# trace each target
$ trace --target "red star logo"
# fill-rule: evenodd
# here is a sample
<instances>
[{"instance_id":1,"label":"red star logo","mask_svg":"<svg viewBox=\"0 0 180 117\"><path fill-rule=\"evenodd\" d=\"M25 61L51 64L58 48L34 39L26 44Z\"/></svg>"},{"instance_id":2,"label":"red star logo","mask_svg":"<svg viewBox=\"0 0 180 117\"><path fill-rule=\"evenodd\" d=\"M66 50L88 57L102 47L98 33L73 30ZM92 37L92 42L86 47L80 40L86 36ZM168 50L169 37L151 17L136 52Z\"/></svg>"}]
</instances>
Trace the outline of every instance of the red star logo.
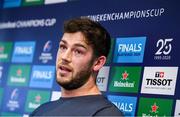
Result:
<instances>
[{"instance_id":1,"label":"red star logo","mask_svg":"<svg viewBox=\"0 0 180 117\"><path fill-rule=\"evenodd\" d=\"M35 102L39 103L41 99L41 96L39 95L38 94L35 98Z\"/></svg>"},{"instance_id":2,"label":"red star logo","mask_svg":"<svg viewBox=\"0 0 180 117\"><path fill-rule=\"evenodd\" d=\"M19 68L16 72L17 75L20 76L21 76L22 72L21 68L20 70Z\"/></svg>"},{"instance_id":3,"label":"red star logo","mask_svg":"<svg viewBox=\"0 0 180 117\"><path fill-rule=\"evenodd\" d=\"M157 103L155 103L151 106L152 112L157 113L157 109L160 107L155 104Z\"/></svg>"},{"instance_id":4,"label":"red star logo","mask_svg":"<svg viewBox=\"0 0 180 117\"><path fill-rule=\"evenodd\" d=\"M4 51L4 47L2 46L0 46L0 53L3 53Z\"/></svg>"},{"instance_id":5,"label":"red star logo","mask_svg":"<svg viewBox=\"0 0 180 117\"><path fill-rule=\"evenodd\" d=\"M122 78L123 80L127 80L127 78L129 74L128 74L126 70L123 74L122 72Z\"/></svg>"}]
</instances>

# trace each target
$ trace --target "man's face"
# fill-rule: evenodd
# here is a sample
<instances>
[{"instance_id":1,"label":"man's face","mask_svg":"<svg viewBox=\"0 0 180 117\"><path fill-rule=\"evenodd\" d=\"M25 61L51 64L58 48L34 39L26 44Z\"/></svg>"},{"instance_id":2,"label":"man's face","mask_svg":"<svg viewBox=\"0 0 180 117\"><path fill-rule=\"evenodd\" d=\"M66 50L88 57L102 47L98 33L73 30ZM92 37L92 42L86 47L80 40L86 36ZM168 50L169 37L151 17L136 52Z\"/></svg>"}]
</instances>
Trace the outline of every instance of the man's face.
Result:
<instances>
[{"instance_id":1,"label":"man's face","mask_svg":"<svg viewBox=\"0 0 180 117\"><path fill-rule=\"evenodd\" d=\"M81 32L78 32L74 33L64 33L59 45L59 49L57 54L56 67L57 82L64 88L68 90L76 89L80 87L85 84L88 80L92 72L92 66L93 62L92 58L93 52L92 48L85 42L85 38Z\"/></svg>"}]
</instances>

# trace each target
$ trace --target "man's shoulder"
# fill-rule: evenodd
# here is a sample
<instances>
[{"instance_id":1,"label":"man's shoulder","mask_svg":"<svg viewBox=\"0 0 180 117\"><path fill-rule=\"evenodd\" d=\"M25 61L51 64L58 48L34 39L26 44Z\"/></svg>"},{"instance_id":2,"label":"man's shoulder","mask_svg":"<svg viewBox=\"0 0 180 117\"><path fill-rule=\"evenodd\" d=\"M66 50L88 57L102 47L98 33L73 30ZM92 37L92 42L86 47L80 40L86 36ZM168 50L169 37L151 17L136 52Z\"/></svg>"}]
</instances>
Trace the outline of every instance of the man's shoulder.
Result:
<instances>
[{"instance_id":1,"label":"man's shoulder","mask_svg":"<svg viewBox=\"0 0 180 117\"><path fill-rule=\"evenodd\" d=\"M43 113L48 111L53 108L58 104L58 100L54 101L47 102L43 104L42 104L31 113L30 116L34 116L34 115L38 116L40 114L41 115Z\"/></svg>"},{"instance_id":2,"label":"man's shoulder","mask_svg":"<svg viewBox=\"0 0 180 117\"><path fill-rule=\"evenodd\" d=\"M119 116L117 117L122 116L123 116L123 114L116 106L112 104L113 105L106 106L98 110L94 115L95 116Z\"/></svg>"},{"instance_id":3,"label":"man's shoulder","mask_svg":"<svg viewBox=\"0 0 180 117\"><path fill-rule=\"evenodd\" d=\"M66 99L60 98L58 101L48 102L44 104L43 104L34 111L31 115L34 116L44 115L53 116L90 116L94 115L103 116L121 116L122 114L117 107L108 100L108 99L101 95L95 95L93 96L85 96L72 98Z\"/></svg>"},{"instance_id":4,"label":"man's shoulder","mask_svg":"<svg viewBox=\"0 0 180 117\"><path fill-rule=\"evenodd\" d=\"M88 100L87 98L87 103L89 99L89 103L85 106L88 106L87 111L91 111L93 112L93 116L123 116L123 113L111 102L104 96L102 95L98 95L100 96L90 96Z\"/></svg>"}]
</instances>

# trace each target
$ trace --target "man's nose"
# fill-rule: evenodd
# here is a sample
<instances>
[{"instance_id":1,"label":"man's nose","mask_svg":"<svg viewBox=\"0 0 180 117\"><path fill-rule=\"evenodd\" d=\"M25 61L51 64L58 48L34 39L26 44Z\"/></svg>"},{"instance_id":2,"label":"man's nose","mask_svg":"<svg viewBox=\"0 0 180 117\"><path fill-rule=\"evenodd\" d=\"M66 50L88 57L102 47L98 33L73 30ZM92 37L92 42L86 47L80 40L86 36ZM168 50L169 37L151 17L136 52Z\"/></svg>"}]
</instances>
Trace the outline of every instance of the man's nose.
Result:
<instances>
[{"instance_id":1,"label":"man's nose","mask_svg":"<svg viewBox=\"0 0 180 117\"><path fill-rule=\"evenodd\" d=\"M62 60L67 62L71 62L72 56L72 54L70 50L66 50L62 55Z\"/></svg>"}]
</instances>

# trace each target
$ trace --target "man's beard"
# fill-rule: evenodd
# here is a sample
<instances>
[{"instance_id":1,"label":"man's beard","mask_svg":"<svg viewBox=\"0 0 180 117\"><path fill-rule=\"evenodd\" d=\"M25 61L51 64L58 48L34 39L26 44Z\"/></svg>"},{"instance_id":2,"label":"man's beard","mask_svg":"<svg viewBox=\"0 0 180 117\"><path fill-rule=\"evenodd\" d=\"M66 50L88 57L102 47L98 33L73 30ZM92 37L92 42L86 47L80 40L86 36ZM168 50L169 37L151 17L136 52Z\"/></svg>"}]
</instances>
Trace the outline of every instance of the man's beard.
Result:
<instances>
[{"instance_id":1,"label":"man's beard","mask_svg":"<svg viewBox=\"0 0 180 117\"><path fill-rule=\"evenodd\" d=\"M67 90L70 90L77 89L84 85L89 79L91 74L92 74L92 69L91 71L92 65L91 61L84 69L78 72L77 73L74 77L73 75L71 81L67 82L61 82L57 80L56 80L58 84L62 87Z\"/></svg>"}]
</instances>

